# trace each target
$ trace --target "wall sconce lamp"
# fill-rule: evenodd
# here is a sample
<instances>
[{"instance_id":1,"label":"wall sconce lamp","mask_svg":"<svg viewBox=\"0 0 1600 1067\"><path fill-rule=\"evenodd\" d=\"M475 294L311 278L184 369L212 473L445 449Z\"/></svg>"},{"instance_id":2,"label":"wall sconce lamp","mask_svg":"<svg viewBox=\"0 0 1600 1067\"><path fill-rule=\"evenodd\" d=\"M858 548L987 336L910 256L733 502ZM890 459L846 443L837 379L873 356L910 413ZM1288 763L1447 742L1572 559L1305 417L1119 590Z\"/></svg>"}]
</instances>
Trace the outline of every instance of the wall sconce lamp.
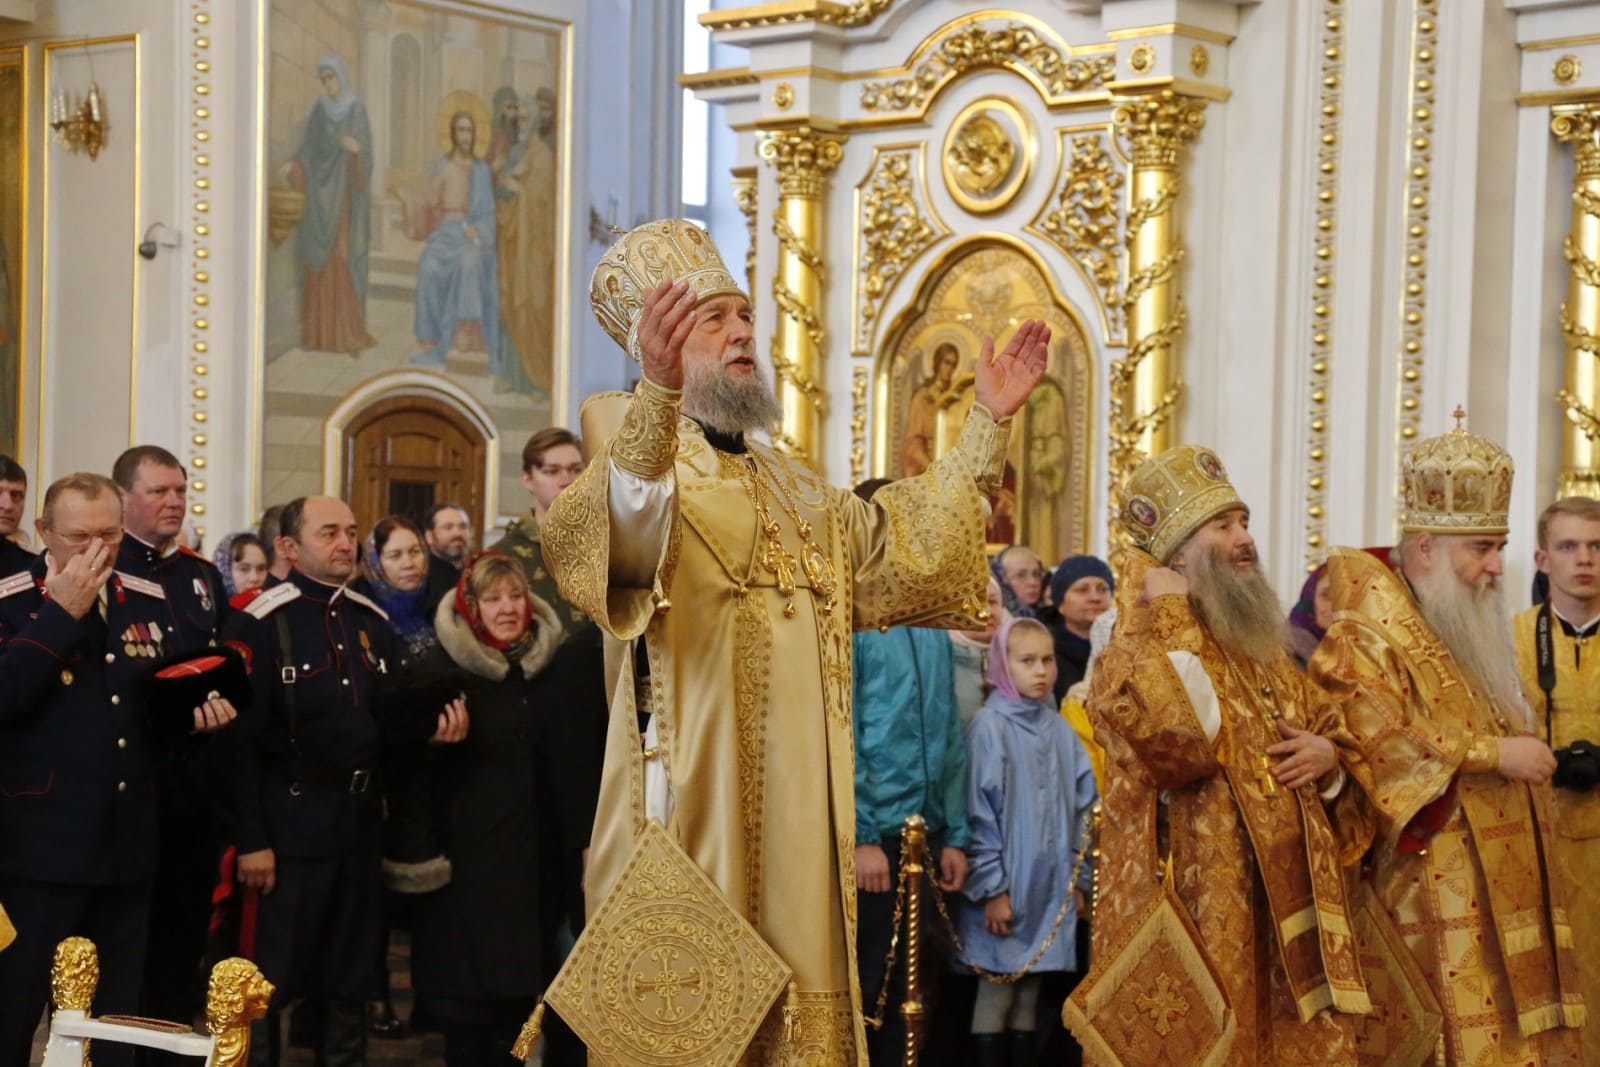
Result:
<instances>
[{"instance_id":1,"label":"wall sconce lamp","mask_svg":"<svg viewBox=\"0 0 1600 1067\"><path fill-rule=\"evenodd\" d=\"M50 100L50 126L53 132L53 140L58 144L64 144L74 153L85 151L93 161L106 143L106 136L110 127L105 118L106 110L103 94L93 75L92 57L85 43L85 55L89 58L90 83L87 93L73 100L64 88L58 87Z\"/></svg>"}]
</instances>

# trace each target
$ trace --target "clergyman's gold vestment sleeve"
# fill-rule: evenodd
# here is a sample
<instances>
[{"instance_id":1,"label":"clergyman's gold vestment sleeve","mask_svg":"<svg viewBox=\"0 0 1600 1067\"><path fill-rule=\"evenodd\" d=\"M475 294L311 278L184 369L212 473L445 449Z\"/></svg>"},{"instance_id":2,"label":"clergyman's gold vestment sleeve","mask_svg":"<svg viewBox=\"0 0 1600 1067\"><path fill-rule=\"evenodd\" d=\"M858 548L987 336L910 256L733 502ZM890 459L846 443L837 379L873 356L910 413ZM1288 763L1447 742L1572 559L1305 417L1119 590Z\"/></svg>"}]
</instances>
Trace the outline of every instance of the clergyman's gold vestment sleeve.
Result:
<instances>
[{"instance_id":1,"label":"clergyman's gold vestment sleeve","mask_svg":"<svg viewBox=\"0 0 1600 1067\"><path fill-rule=\"evenodd\" d=\"M672 539L677 536L675 463L681 394L641 378L617 433L584 472L553 501L542 531L545 561L566 598L615 638L628 640L641 635L671 581Z\"/></svg>"},{"instance_id":2,"label":"clergyman's gold vestment sleeve","mask_svg":"<svg viewBox=\"0 0 1600 1067\"><path fill-rule=\"evenodd\" d=\"M986 555L984 502L1000 491L1012 418L996 418L983 404L973 404L956 444L923 474L884 485L868 503L843 490L838 494L853 573L853 627L858 630L909 624L956 629L982 628L977 613L983 609L989 574Z\"/></svg>"},{"instance_id":3,"label":"clergyman's gold vestment sleeve","mask_svg":"<svg viewBox=\"0 0 1600 1067\"><path fill-rule=\"evenodd\" d=\"M1159 789L1178 789L1223 770L1212 741L1207 736L1169 653L1177 652L1200 653L1201 630L1185 595L1164 595L1135 608L1119 638L1125 644L1131 667L1122 677L1119 687L1100 706L1107 727L1119 736L1137 758L1151 783Z\"/></svg>"}]
</instances>

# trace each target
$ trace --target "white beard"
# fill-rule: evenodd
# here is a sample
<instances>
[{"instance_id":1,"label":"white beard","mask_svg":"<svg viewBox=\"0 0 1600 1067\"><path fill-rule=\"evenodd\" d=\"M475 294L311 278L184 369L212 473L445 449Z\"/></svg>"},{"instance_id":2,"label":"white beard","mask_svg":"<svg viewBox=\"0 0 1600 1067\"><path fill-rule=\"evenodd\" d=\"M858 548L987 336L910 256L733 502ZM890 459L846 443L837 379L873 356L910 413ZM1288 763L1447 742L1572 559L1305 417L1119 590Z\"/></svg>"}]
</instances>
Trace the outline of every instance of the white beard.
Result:
<instances>
[{"instance_id":1,"label":"white beard","mask_svg":"<svg viewBox=\"0 0 1600 1067\"><path fill-rule=\"evenodd\" d=\"M1423 616L1430 623L1467 678L1506 713L1526 727L1531 719L1517 671L1510 616L1505 603L1503 589L1493 575L1485 575L1475 586L1464 583L1447 564L1441 564L1413 581Z\"/></svg>"},{"instance_id":2,"label":"white beard","mask_svg":"<svg viewBox=\"0 0 1600 1067\"><path fill-rule=\"evenodd\" d=\"M716 430L730 434L748 431L769 429L781 419L781 411L771 388L758 372L738 378L731 377L720 364L706 362L686 366L682 407L683 413Z\"/></svg>"}]
</instances>

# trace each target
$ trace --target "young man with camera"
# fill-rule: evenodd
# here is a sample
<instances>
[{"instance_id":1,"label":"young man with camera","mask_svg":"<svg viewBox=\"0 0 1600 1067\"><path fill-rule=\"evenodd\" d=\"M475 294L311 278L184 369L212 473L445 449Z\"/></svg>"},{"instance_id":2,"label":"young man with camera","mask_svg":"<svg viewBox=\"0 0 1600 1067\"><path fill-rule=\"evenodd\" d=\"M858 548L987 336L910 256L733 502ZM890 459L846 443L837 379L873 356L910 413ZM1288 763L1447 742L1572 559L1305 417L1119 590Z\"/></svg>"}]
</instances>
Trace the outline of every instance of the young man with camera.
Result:
<instances>
[{"instance_id":1,"label":"young man with camera","mask_svg":"<svg viewBox=\"0 0 1600 1067\"><path fill-rule=\"evenodd\" d=\"M1537 730L1552 747L1557 764L1551 783L1555 786L1555 858L1565 878L1581 986L1587 1003L1600 1005L1600 619L1600 501L1584 496L1557 500L1543 511L1537 526L1536 566L1549 580L1549 599L1517 615L1514 622L1518 668ZM1600 1063L1600 1024L1592 1022L1583 1028L1583 1063Z\"/></svg>"}]
</instances>

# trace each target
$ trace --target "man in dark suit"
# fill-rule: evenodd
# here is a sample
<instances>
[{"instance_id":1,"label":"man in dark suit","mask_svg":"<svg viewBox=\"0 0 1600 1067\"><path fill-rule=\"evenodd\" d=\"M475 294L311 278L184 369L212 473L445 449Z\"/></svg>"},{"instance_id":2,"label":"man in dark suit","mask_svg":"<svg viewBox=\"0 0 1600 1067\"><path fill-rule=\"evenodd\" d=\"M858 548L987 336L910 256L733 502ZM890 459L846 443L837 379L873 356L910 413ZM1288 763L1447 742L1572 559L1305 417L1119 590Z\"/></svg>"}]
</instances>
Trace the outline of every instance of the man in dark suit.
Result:
<instances>
[{"instance_id":1,"label":"man in dark suit","mask_svg":"<svg viewBox=\"0 0 1600 1067\"><path fill-rule=\"evenodd\" d=\"M161 585L113 569L123 532L121 496L113 482L97 474L78 473L51 484L36 526L45 549L30 569L0 580L0 895L18 931L18 940L0 955L0 1066L19 1067L28 1063L31 1037L46 1004L51 957L59 940L79 934L96 942L101 966L95 1014L137 1013L152 886L159 853L155 765L160 744L148 734L141 682L170 639L170 616ZM219 730L235 717L231 704L213 699L192 711L196 732ZM125 1062L120 1047L97 1053L97 1063Z\"/></svg>"},{"instance_id":2,"label":"man in dark suit","mask_svg":"<svg viewBox=\"0 0 1600 1067\"><path fill-rule=\"evenodd\" d=\"M23 468L9 456L0 454L0 579L28 568L34 560L35 554L18 541L20 527L24 520L27 490L27 475Z\"/></svg>"}]
</instances>

